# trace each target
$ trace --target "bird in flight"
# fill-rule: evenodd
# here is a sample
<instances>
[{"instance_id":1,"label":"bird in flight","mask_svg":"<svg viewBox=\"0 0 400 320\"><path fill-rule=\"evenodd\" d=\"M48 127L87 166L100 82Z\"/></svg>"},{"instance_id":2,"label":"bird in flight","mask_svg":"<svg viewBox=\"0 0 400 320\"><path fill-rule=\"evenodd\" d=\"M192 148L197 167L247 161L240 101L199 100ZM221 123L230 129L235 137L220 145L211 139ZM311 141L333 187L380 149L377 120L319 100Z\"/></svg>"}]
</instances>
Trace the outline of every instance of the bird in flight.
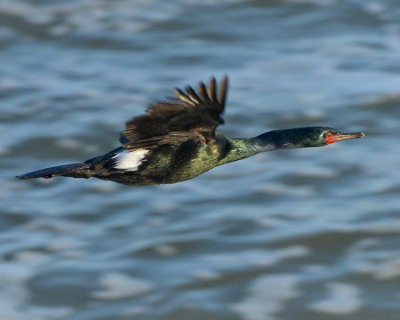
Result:
<instances>
[{"instance_id":1,"label":"bird in flight","mask_svg":"<svg viewBox=\"0 0 400 320\"><path fill-rule=\"evenodd\" d=\"M193 178L215 167L252 156L261 152L282 149L317 147L323 146L340 141L364 137L364 133L343 133L331 128L318 126L269 131L253 138L245 138L237 139L228 137L215 129L225 122L221 116L224 111L229 79L225 76L218 86L215 77L211 78L207 84L200 82L196 91L188 85L185 90L175 89L175 97L149 105L146 110L146 114L129 120L120 136L121 146L105 154L90 159L84 162L63 165L47 168L17 176L19 179L49 178L60 176L78 178L97 178L135 186L159 184L172 184Z\"/></svg>"}]
</instances>

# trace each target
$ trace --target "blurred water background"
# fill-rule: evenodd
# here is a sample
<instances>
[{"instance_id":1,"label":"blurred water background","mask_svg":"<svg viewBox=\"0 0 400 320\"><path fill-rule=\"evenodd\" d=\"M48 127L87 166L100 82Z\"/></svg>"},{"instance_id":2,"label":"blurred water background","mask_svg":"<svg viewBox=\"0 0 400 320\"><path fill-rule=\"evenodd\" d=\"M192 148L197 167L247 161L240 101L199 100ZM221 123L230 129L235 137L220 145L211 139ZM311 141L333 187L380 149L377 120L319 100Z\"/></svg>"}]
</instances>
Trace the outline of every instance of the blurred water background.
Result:
<instances>
[{"instance_id":1,"label":"blurred water background","mask_svg":"<svg viewBox=\"0 0 400 320\"><path fill-rule=\"evenodd\" d=\"M0 319L4 320L211 319L277 320L282 319L400 320L400 163L400 7L397 0L212 0L138 1L114 0L1 0L0 5L0 168ZM118 147L118 136L128 118L142 114L146 105L172 93L172 89L228 73L231 83L223 133L235 137L251 137L268 130L313 125L326 125L345 131L365 131L366 138L319 148L271 152L215 169L192 180L175 185L129 187L110 182L61 178L19 182L13 176L48 166L85 160Z\"/></svg>"}]
</instances>

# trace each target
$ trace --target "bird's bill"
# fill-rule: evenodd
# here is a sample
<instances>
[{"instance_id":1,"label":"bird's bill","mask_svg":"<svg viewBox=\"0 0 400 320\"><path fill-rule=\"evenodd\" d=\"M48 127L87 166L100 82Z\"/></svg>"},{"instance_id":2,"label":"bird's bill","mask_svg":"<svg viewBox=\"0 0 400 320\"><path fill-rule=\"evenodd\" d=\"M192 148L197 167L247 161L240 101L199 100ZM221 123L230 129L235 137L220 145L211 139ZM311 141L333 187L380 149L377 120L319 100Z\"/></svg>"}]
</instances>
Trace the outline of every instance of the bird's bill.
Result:
<instances>
[{"instance_id":1,"label":"bird's bill","mask_svg":"<svg viewBox=\"0 0 400 320\"><path fill-rule=\"evenodd\" d=\"M355 133L338 133L329 137L329 143L332 143L345 140L356 139L365 137L365 134L362 132L359 132Z\"/></svg>"}]
</instances>

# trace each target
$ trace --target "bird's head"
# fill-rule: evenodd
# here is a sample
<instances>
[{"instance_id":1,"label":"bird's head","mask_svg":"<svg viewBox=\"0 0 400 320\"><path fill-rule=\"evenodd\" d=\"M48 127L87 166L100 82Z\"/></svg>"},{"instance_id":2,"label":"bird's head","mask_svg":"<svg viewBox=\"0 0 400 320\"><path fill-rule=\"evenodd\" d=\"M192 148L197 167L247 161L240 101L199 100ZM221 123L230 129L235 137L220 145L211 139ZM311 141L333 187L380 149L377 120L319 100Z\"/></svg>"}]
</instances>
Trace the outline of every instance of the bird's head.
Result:
<instances>
[{"instance_id":1,"label":"bird's head","mask_svg":"<svg viewBox=\"0 0 400 320\"><path fill-rule=\"evenodd\" d=\"M334 143L340 141L352 139L362 138L365 136L363 132L349 133L343 133L334 129L327 127L310 127L308 128L301 128L305 130L304 135L310 147L316 147L323 146Z\"/></svg>"},{"instance_id":2,"label":"bird's head","mask_svg":"<svg viewBox=\"0 0 400 320\"><path fill-rule=\"evenodd\" d=\"M275 149L305 148L310 147L321 147L339 141L360 138L364 137L364 133L360 132L354 133L343 133L328 127L321 127L305 127L282 130L274 130L261 135L257 138L261 140L261 144L266 144L270 150Z\"/></svg>"}]
</instances>

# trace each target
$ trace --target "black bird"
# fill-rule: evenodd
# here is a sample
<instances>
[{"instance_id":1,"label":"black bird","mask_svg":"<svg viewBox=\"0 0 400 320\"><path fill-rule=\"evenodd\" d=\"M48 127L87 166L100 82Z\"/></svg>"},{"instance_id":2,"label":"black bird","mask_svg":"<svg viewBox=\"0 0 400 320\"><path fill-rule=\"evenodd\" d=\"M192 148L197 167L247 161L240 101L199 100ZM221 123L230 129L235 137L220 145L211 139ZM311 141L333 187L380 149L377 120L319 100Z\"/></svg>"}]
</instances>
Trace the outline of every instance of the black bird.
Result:
<instances>
[{"instance_id":1,"label":"black bird","mask_svg":"<svg viewBox=\"0 0 400 320\"><path fill-rule=\"evenodd\" d=\"M120 136L122 146L110 152L83 162L52 167L20 175L19 179L50 178L57 176L80 178L89 178L93 177L105 180L109 180L128 185L170 184L190 179L217 166L252 156L258 153L273 150L324 146L338 141L365 137L363 133L342 133L334 129L326 127L308 127L270 131L253 138L241 139L235 139L227 137L215 129L224 122L221 116L224 110L228 85L228 77L223 77L218 90L215 78L211 78L206 86L203 82L199 83L196 91L190 86L185 87L185 92L179 89L174 89L175 98L169 98L165 101L157 102L147 107L146 114L129 120L126 124L126 128Z\"/></svg>"}]
</instances>

